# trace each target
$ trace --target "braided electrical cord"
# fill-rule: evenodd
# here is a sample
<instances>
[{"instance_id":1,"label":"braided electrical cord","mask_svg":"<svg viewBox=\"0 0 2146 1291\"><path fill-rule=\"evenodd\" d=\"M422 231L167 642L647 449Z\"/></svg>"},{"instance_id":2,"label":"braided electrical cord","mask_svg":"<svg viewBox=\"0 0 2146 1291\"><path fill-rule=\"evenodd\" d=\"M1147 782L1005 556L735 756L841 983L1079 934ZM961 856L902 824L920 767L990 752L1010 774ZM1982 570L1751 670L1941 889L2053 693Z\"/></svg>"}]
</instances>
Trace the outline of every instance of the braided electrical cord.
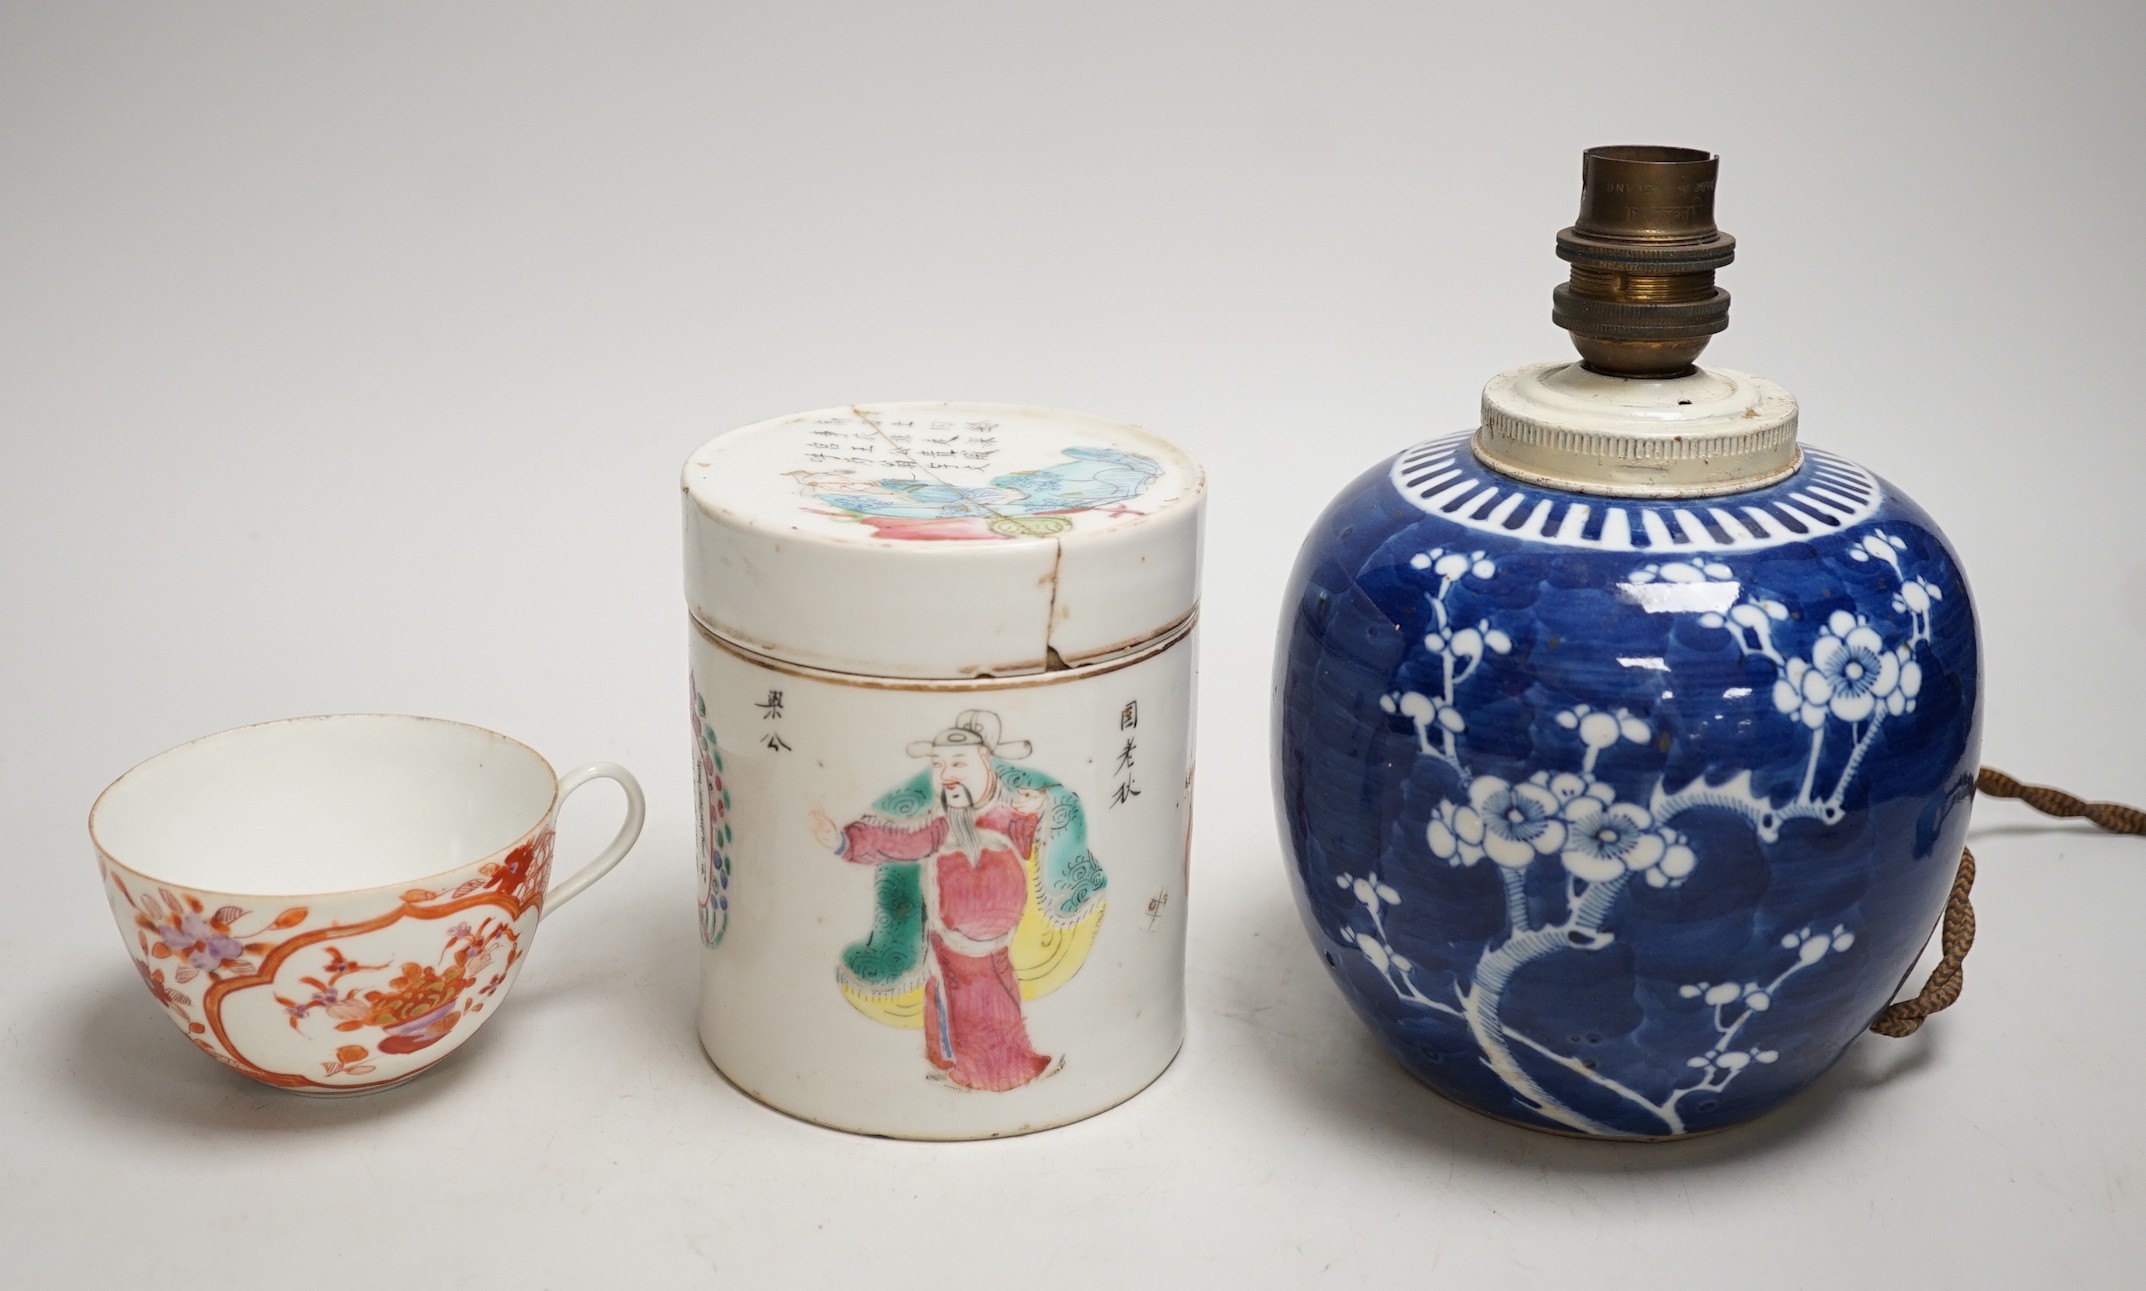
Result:
<instances>
[{"instance_id":1,"label":"braided electrical cord","mask_svg":"<svg viewBox=\"0 0 2146 1291\"><path fill-rule=\"evenodd\" d=\"M1955 1003L1964 983L1964 959L1974 941L1975 919L1969 896L1977 869L1971 851L1963 849L1960 866L1942 916L1941 959L1917 996L1891 1004L1869 1025L1872 1032L1897 1038L1913 1034L1929 1016ZM2056 788L2025 784L1994 768L1984 767L1977 773L1976 791L1994 797L2016 799L2044 814L2062 818L2084 818L2104 830L2123 834L2146 834L2146 811L2124 804L2086 801Z\"/></svg>"}]
</instances>

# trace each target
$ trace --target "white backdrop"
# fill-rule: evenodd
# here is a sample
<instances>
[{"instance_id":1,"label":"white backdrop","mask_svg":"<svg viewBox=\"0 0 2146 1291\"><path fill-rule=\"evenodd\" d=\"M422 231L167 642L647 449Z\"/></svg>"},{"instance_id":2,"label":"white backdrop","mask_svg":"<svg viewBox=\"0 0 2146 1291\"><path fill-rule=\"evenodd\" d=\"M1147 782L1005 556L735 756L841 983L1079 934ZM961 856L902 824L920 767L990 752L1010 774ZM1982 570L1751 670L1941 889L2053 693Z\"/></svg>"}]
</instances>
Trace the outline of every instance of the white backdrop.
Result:
<instances>
[{"instance_id":1,"label":"white backdrop","mask_svg":"<svg viewBox=\"0 0 2146 1291\"><path fill-rule=\"evenodd\" d=\"M1975 814L1983 934L1964 1003L1908 1042L1866 1037L1812 1094L1754 1127L1681 1145L1612 1147L1519 1132L1441 1103L1385 1059L1317 967L1291 910L1266 782L1268 666L1282 583L1301 533L1346 479L1423 435L1466 427L1489 374L1568 351L1547 312L1585 145L1665 141L1722 152L1721 224L1740 238L1733 326L1710 355L1794 389L1808 440L1855 456L1912 493L1950 529L1979 591L1990 681L1984 748L1992 764L2098 796L2146 798L2146 559L2138 539L2145 16L2136 4L1728 5L986 4L9 4L0 7L0 775L9 915L0 942L0 1247L20 1284L911 1286L2124 1286L2146 1253L2146 1134L2138 1119L2145 847L1987 802ZM1189 1048L1152 1091L1105 1117L1024 1141L931 1147L852 1138L791 1121L734 1093L698 1052L676 467L705 438L761 417L856 399L976 398L1066 406L1147 424L1203 456L1212 476ZM253 1087L197 1056L140 991L100 900L81 821L96 790L143 755L251 719L338 709L435 712L508 730L564 762L617 758L648 781L652 821L638 853L558 920L501 1019L425 1081L377 1098L321 1105ZM585 854L613 824L601 791L569 821L561 854Z\"/></svg>"}]
</instances>

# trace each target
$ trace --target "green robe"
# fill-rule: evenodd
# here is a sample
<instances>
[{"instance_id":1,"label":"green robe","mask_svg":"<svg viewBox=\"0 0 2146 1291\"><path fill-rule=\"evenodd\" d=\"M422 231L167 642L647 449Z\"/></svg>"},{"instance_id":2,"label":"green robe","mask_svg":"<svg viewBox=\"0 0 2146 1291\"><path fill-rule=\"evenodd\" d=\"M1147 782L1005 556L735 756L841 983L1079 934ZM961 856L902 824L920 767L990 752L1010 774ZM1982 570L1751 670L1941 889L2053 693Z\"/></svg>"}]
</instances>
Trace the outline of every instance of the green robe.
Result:
<instances>
[{"instance_id":1,"label":"green robe","mask_svg":"<svg viewBox=\"0 0 2146 1291\"><path fill-rule=\"evenodd\" d=\"M1045 918L1062 929L1079 923L1100 897L1107 883L1104 871L1087 846L1085 814L1078 795L1044 773L993 758L992 767L1007 790L1039 790L1045 798L1036 836L1036 889L1030 893ZM871 932L842 951L837 971L839 982L872 997L900 995L920 985L925 975L921 862L894 862L877 865L874 920ZM914 827L923 824L936 805L928 769L878 799L862 819L871 824Z\"/></svg>"}]
</instances>

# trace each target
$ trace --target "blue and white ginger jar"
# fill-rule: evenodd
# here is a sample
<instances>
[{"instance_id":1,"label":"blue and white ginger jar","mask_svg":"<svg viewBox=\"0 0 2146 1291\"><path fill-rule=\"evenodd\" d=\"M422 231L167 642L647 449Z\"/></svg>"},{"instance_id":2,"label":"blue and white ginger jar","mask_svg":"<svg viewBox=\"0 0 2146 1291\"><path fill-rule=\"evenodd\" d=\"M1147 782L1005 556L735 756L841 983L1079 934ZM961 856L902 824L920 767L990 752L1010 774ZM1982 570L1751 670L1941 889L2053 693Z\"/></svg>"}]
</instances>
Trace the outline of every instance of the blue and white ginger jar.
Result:
<instances>
[{"instance_id":1,"label":"blue and white ginger jar","mask_svg":"<svg viewBox=\"0 0 2146 1291\"><path fill-rule=\"evenodd\" d=\"M1277 675L1276 754L1282 821L1303 918L1321 956L1356 1011L1412 1074L1457 1103L1532 1128L1614 1138L1669 1138L1729 1126L1766 1112L1814 1082L1892 998L1936 926L1959 860L1977 762L1980 667L1975 617L1957 558L1934 522L1899 490L1846 459L1794 445L1794 400L1757 378L1700 370L1711 384L1694 428L1704 432L1727 404L1769 409L1775 482L1741 492L1653 498L1586 494L1491 469L1464 435L1422 442L1362 475L1325 512L1304 547L1287 595ZM1555 444L1556 415L1523 396L1562 388L1676 418L1685 381L1617 382L1571 364L1522 369L1491 383L1484 424L1508 447Z\"/></svg>"}]
</instances>

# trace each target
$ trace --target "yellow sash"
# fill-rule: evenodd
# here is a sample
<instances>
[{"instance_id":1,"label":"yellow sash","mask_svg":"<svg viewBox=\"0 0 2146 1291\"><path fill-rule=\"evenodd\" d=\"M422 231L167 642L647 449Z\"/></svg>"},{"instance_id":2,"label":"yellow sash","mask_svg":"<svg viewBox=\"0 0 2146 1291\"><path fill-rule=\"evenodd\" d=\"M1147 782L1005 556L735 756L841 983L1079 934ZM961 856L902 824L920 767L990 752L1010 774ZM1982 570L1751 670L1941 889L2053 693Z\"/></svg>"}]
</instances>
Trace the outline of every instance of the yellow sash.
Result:
<instances>
[{"instance_id":1,"label":"yellow sash","mask_svg":"<svg viewBox=\"0 0 2146 1291\"><path fill-rule=\"evenodd\" d=\"M1023 912L1009 947L1009 955L1024 1000L1037 999L1057 989L1076 974L1093 946L1107 902L1101 898L1071 927L1059 927L1042 915L1034 847L1023 861L1028 893ZM897 995L872 997L844 982L840 983L845 997L858 1011L880 1023L897 1028L921 1029L923 1025L923 985Z\"/></svg>"}]
</instances>

